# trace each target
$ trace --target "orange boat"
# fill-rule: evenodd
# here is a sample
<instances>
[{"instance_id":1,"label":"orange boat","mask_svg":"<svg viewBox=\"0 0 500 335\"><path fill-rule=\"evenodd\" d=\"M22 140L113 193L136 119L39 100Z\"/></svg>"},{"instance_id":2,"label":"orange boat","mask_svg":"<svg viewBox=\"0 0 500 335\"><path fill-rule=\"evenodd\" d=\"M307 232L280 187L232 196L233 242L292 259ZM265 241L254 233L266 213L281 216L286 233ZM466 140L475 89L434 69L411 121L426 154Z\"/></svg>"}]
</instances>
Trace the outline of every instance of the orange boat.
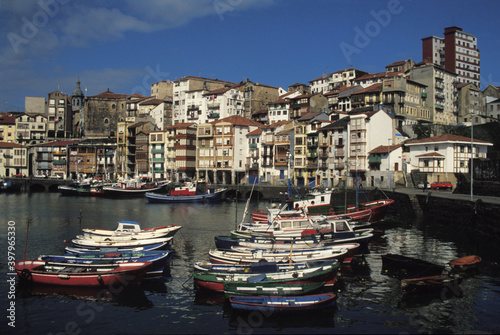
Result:
<instances>
[{"instance_id":1,"label":"orange boat","mask_svg":"<svg viewBox=\"0 0 500 335\"><path fill-rule=\"evenodd\" d=\"M454 271L455 270L460 270L460 271L472 269L477 268L477 266L481 261L482 260L480 256L474 255L470 255L472 256L467 256L452 260L448 263Z\"/></svg>"}]
</instances>

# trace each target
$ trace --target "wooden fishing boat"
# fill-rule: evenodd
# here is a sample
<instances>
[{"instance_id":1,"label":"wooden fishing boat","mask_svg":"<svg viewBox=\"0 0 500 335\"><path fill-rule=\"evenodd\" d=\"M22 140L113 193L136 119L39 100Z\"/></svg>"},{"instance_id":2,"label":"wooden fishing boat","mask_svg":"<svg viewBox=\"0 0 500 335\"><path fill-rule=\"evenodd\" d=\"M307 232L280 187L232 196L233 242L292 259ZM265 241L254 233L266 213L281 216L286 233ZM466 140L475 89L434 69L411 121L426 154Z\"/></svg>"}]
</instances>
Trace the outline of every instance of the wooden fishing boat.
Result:
<instances>
[{"instance_id":1,"label":"wooden fishing boat","mask_svg":"<svg viewBox=\"0 0 500 335\"><path fill-rule=\"evenodd\" d=\"M137 238L150 238L172 236L182 227L175 224L158 227L149 228L141 229L140 223L133 221L119 221L116 230L100 229L92 229L86 228L81 230L85 235L100 236L127 236L131 235Z\"/></svg>"},{"instance_id":2,"label":"wooden fishing boat","mask_svg":"<svg viewBox=\"0 0 500 335\"><path fill-rule=\"evenodd\" d=\"M319 290L324 287L325 282L297 283L291 283L287 284L270 282L271 283L266 283L264 279L263 281L251 282L224 282L224 293L226 297L233 295L268 295L293 296L309 294Z\"/></svg>"},{"instance_id":3,"label":"wooden fishing boat","mask_svg":"<svg viewBox=\"0 0 500 335\"><path fill-rule=\"evenodd\" d=\"M147 192L145 195L149 202L158 203L174 203L197 202L214 202L222 200L222 196L226 189L203 188L203 190L198 190L198 183L194 182L187 182L173 188L168 194L164 194L152 192Z\"/></svg>"},{"instance_id":4,"label":"wooden fishing boat","mask_svg":"<svg viewBox=\"0 0 500 335\"><path fill-rule=\"evenodd\" d=\"M149 245L138 246L122 247L119 248L115 246L113 247L108 247L90 248L74 246L72 247L67 246L65 249L66 253L77 254L93 252L139 252L153 250L158 250L163 249L167 247L168 242L160 242L162 243L157 243Z\"/></svg>"},{"instance_id":5,"label":"wooden fishing boat","mask_svg":"<svg viewBox=\"0 0 500 335\"><path fill-rule=\"evenodd\" d=\"M396 254L387 254L382 256L382 272L400 278L417 278L430 276L441 275L444 269L444 265L435 264L427 261Z\"/></svg>"},{"instance_id":6,"label":"wooden fishing boat","mask_svg":"<svg viewBox=\"0 0 500 335\"><path fill-rule=\"evenodd\" d=\"M103 186L102 188L103 196L110 197L142 197L148 192L152 192L159 191L165 187L165 184L149 184L144 182L138 178L127 180L121 180L116 183L109 186Z\"/></svg>"},{"instance_id":7,"label":"wooden fishing boat","mask_svg":"<svg viewBox=\"0 0 500 335\"><path fill-rule=\"evenodd\" d=\"M324 265L293 270L287 270L275 272L266 272L258 274L247 272L222 272L200 271L193 271L194 284L198 288L221 292L224 292L224 283L231 282L241 282L264 281L268 284L273 283L282 284L301 283L325 282L325 286L333 286L335 282L340 263L337 261Z\"/></svg>"},{"instance_id":8,"label":"wooden fishing boat","mask_svg":"<svg viewBox=\"0 0 500 335\"><path fill-rule=\"evenodd\" d=\"M298 262L317 261L337 259L341 261L345 258L348 252L347 248L339 246L340 247L330 247L322 249L301 251L301 250L289 252L266 252L263 250L254 250L246 252L223 251L219 250L213 250L209 251L210 260L214 263L247 264L256 263L262 260L270 262L284 263L289 262Z\"/></svg>"},{"instance_id":9,"label":"wooden fishing boat","mask_svg":"<svg viewBox=\"0 0 500 335\"><path fill-rule=\"evenodd\" d=\"M97 241L86 239L78 239L76 238L71 241L75 246L87 248L118 247L116 248L125 247L137 247L165 242L169 242L174 238L170 236L170 237L155 238L147 239L133 239L114 241Z\"/></svg>"},{"instance_id":10,"label":"wooden fishing boat","mask_svg":"<svg viewBox=\"0 0 500 335\"><path fill-rule=\"evenodd\" d=\"M467 256L456 259L449 262L448 263L451 267L452 270L457 271L465 271L475 269L477 269L478 264L482 261L482 257L475 255L470 255L472 256Z\"/></svg>"},{"instance_id":11,"label":"wooden fishing boat","mask_svg":"<svg viewBox=\"0 0 500 335\"><path fill-rule=\"evenodd\" d=\"M261 209L252 211L252 218L253 222L271 222L276 219L286 219L291 217L298 218L313 218L318 215L323 216L327 219L337 219L348 218L357 222L376 222L384 219L388 209L388 206L395 202L393 199L381 199L362 203L357 206L353 204L346 207L340 206L323 206L323 211L311 211L311 207L293 207L289 210L281 210L277 208L263 210ZM321 198L315 199L316 203L321 202Z\"/></svg>"},{"instance_id":12,"label":"wooden fishing boat","mask_svg":"<svg viewBox=\"0 0 500 335\"><path fill-rule=\"evenodd\" d=\"M147 277L156 276L163 274L165 269L169 265L173 255L173 251L169 250L164 251L132 252L100 252L76 254L54 255L40 255L38 259L51 262L60 263L85 264L112 264L134 262L150 262L152 263L146 274Z\"/></svg>"},{"instance_id":13,"label":"wooden fishing boat","mask_svg":"<svg viewBox=\"0 0 500 335\"><path fill-rule=\"evenodd\" d=\"M269 224L267 223L240 224L237 231L231 235L263 236L268 235L277 240L294 240L301 239L305 236L319 240L323 240L327 239L329 244L356 243L367 244L373 236L373 228L367 228L354 230L350 225L351 219L342 219L314 221L310 219L291 219L287 220L277 220Z\"/></svg>"},{"instance_id":14,"label":"wooden fishing boat","mask_svg":"<svg viewBox=\"0 0 500 335\"><path fill-rule=\"evenodd\" d=\"M316 310L335 306L336 296L334 293L323 293L321 294L298 296L230 296L229 300L231 307L237 310L268 312L288 313L301 312L312 310Z\"/></svg>"},{"instance_id":15,"label":"wooden fishing boat","mask_svg":"<svg viewBox=\"0 0 500 335\"><path fill-rule=\"evenodd\" d=\"M139 262L108 264L83 264L55 263L39 260L17 261L14 266L17 275L20 280L34 283L71 286L99 286L121 285L139 283L151 265L151 262Z\"/></svg>"},{"instance_id":16,"label":"wooden fishing boat","mask_svg":"<svg viewBox=\"0 0 500 335\"><path fill-rule=\"evenodd\" d=\"M205 271L213 273L246 273L257 274L271 272L291 271L327 265L338 262L337 260L315 261L292 263L284 263L270 262L263 260L257 263L245 264L214 263L208 262L194 262L194 271Z\"/></svg>"},{"instance_id":17,"label":"wooden fishing boat","mask_svg":"<svg viewBox=\"0 0 500 335\"><path fill-rule=\"evenodd\" d=\"M411 278L401 279L401 287L406 291L432 291L441 290L448 286L452 286L457 287L461 282L463 278L457 277L453 277L446 274L441 275L427 276L428 277Z\"/></svg>"}]
</instances>

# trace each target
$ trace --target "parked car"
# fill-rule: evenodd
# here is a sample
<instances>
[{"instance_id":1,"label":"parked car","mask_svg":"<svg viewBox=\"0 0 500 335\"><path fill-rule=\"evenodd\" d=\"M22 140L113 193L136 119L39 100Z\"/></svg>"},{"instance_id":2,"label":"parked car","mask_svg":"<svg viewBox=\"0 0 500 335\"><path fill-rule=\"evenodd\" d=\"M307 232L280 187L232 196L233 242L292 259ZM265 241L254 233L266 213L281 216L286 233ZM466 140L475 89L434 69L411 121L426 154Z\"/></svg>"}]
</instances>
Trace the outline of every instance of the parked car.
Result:
<instances>
[{"instance_id":1,"label":"parked car","mask_svg":"<svg viewBox=\"0 0 500 335\"><path fill-rule=\"evenodd\" d=\"M417 188L420 189L425 189L423 188L429 189L430 187L430 183L426 181L427 182L421 182L417 184Z\"/></svg>"},{"instance_id":2,"label":"parked car","mask_svg":"<svg viewBox=\"0 0 500 335\"><path fill-rule=\"evenodd\" d=\"M43 174L36 174L35 173L34 178L45 178L47 177Z\"/></svg>"},{"instance_id":3,"label":"parked car","mask_svg":"<svg viewBox=\"0 0 500 335\"><path fill-rule=\"evenodd\" d=\"M25 174L15 174L14 177L19 178L24 178L25 176Z\"/></svg>"},{"instance_id":4,"label":"parked car","mask_svg":"<svg viewBox=\"0 0 500 335\"><path fill-rule=\"evenodd\" d=\"M436 181L430 184L430 186L431 189L437 189L435 190L444 189L450 189L450 191L453 187L453 185L451 182L447 181Z\"/></svg>"},{"instance_id":5,"label":"parked car","mask_svg":"<svg viewBox=\"0 0 500 335\"><path fill-rule=\"evenodd\" d=\"M62 179L62 176L60 175L51 175L50 178L53 179Z\"/></svg>"}]
</instances>

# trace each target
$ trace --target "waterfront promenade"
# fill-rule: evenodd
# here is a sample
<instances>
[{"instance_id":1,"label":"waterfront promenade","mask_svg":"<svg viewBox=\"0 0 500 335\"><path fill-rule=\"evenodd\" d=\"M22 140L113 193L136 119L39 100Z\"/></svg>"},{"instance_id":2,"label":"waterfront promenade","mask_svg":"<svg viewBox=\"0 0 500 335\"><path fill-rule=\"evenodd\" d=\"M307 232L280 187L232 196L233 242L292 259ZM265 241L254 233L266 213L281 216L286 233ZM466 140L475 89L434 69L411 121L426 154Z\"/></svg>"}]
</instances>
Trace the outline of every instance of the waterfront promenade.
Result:
<instances>
[{"instance_id":1,"label":"waterfront promenade","mask_svg":"<svg viewBox=\"0 0 500 335\"><path fill-rule=\"evenodd\" d=\"M427 195L430 197L445 198L454 200L467 201L471 201L471 194L456 194L449 191L433 191L427 190L429 191L424 192L420 189L410 188L396 188L392 191L394 192L409 195ZM485 203L500 205L500 197L489 196L473 195L472 202L476 202L479 199Z\"/></svg>"}]
</instances>

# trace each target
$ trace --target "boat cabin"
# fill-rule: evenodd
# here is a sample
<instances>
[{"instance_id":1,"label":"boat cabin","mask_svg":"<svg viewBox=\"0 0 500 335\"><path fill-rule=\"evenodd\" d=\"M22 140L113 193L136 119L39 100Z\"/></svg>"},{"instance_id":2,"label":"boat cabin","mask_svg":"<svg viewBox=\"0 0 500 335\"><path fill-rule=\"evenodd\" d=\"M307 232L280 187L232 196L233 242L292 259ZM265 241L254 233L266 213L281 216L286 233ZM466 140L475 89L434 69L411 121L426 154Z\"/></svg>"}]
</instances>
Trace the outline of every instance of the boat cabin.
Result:
<instances>
[{"instance_id":1,"label":"boat cabin","mask_svg":"<svg viewBox=\"0 0 500 335\"><path fill-rule=\"evenodd\" d=\"M116 230L116 232L140 232L141 230L139 223L130 221L120 221Z\"/></svg>"}]
</instances>

